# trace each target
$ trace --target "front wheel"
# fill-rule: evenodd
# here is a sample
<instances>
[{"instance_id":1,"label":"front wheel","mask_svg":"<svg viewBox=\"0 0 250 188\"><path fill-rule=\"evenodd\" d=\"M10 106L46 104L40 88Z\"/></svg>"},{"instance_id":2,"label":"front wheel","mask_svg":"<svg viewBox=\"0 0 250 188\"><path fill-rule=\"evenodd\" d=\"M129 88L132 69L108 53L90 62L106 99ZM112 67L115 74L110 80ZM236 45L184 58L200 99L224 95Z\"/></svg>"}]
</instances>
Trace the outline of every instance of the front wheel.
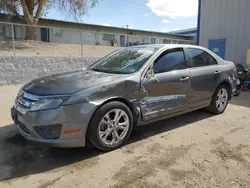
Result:
<instances>
[{"instance_id":1,"label":"front wheel","mask_svg":"<svg viewBox=\"0 0 250 188\"><path fill-rule=\"evenodd\" d=\"M96 147L102 150L107 151L113 150L118 148L125 144L128 140L130 136L133 126L133 117L131 112L129 108L123 103L114 101L109 103L105 104L96 111L91 120L88 128L87 135L88 140Z\"/></svg>"},{"instance_id":2,"label":"front wheel","mask_svg":"<svg viewBox=\"0 0 250 188\"><path fill-rule=\"evenodd\" d=\"M207 110L215 114L220 114L224 112L228 104L229 98L229 90L227 86L223 85L220 85L216 90L212 98L212 100L209 106L208 106Z\"/></svg>"}]
</instances>

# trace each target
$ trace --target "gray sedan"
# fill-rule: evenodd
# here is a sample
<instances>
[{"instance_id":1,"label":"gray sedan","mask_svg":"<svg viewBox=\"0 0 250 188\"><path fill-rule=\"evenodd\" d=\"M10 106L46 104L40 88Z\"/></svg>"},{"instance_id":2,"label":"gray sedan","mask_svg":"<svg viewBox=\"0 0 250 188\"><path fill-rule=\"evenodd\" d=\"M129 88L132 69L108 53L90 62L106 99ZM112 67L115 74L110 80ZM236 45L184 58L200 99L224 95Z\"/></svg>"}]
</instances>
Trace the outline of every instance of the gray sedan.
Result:
<instances>
[{"instance_id":1,"label":"gray sedan","mask_svg":"<svg viewBox=\"0 0 250 188\"><path fill-rule=\"evenodd\" d=\"M107 55L91 65L85 70L56 74L36 79L23 86L19 92L12 110L12 117L19 131L26 139L38 142L47 143L53 146L62 147L84 147L87 140L99 149L107 151L118 148L125 144L128 140L134 127L147 124L192 111L203 108L215 114L220 114L224 112L236 86L236 71L234 63L223 60L211 51L202 47L187 45L162 45L146 45L124 48Z\"/></svg>"}]
</instances>

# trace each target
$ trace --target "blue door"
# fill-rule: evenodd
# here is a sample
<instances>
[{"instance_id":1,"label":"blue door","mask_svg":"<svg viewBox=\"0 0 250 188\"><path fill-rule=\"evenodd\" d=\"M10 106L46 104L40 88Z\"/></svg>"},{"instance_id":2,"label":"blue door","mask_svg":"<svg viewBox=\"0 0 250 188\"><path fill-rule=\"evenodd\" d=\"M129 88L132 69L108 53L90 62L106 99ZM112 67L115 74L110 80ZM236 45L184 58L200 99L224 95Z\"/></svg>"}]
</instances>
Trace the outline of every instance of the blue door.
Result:
<instances>
[{"instance_id":1,"label":"blue door","mask_svg":"<svg viewBox=\"0 0 250 188\"><path fill-rule=\"evenodd\" d=\"M224 39L219 39L215 40L209 40L209 49L222 58L225 59L225 50L226 40Z\"/></svg>"}]
</instances>

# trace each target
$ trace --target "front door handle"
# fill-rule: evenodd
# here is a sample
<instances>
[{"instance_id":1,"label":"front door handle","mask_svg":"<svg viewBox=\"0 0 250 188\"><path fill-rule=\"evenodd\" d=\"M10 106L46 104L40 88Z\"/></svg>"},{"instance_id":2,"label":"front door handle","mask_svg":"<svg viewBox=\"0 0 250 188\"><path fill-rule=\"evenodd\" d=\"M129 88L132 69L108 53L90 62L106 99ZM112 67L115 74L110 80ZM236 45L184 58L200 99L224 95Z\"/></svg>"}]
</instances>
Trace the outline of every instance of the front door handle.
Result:
<instances>
[{"instance_id":1,"label":"front door handle","mask_svg":"<svg viewBox=\"0 0 250 188\"><path fill-rule=\"evenodd\" d=\"M179 80L183 82L190 80L189 79L191 78L187 76L188 77L183 77Z\"/></svg>"},{"instance_id":2,"label":"front door handle","mask_svg":"<svg viewBox=\"0 0 250 188\"><path fill-rule=\"evenodd\" d=\"M220 74L222 72L217 70L213 73L216 75Z\"/></svg>"}]
</instances>

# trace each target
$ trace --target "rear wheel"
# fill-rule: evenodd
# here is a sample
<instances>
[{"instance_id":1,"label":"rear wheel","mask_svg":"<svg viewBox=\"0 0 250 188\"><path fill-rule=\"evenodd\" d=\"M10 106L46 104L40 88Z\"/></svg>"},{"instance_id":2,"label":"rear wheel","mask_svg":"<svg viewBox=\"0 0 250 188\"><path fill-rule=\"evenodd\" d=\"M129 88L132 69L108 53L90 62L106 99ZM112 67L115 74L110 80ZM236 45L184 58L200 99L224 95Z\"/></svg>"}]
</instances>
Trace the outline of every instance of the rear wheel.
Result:
<instances>
[{"instance_id":1,"label":"rear wheel","mask_svg":"<svg viewBox=\"0 0 250 188\"><path fill-rule=\"evenodd\" d=\"M106 104L101 107L96 111L91 120L89 126L87 134L88 140L96 147L102 150L106 151L113 150L120 147L126 143L130 136L133 126L133 117L131 112L129 108L123 103L114 101Z\"/></svg>"},{"instance_id":2,"label":"rear wheel","mask_svg":"<svg viewBox=\"0 0 250 188\"><path fill-rule=\"evenodd\" d=\"M225 85L220 85L216 90L212 98L212 100L207 110L215 114L220 114L224 112L228 104L229 98L229 90L227 86Z\"/></svg>"}]
</instances>

